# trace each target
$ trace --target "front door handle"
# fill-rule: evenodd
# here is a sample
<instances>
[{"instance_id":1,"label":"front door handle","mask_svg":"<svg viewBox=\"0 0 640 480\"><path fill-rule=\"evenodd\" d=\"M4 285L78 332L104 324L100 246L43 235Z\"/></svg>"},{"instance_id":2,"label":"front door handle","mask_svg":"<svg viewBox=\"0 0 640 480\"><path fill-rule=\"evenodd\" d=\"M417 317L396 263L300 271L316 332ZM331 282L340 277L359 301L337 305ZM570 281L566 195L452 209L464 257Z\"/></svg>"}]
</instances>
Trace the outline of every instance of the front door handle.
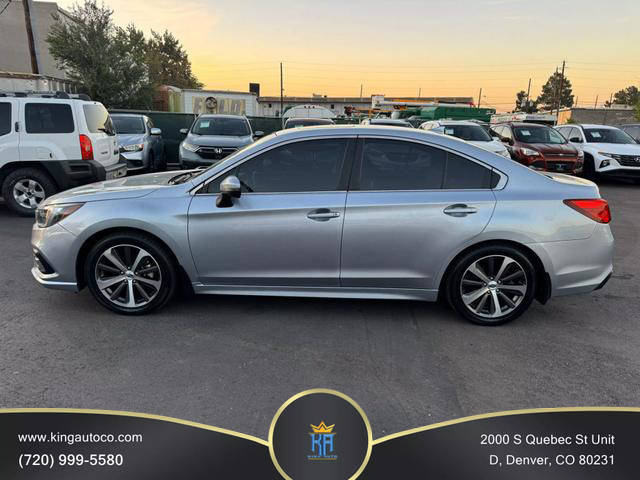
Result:
<instances>
[{"instance_id":1,"label":"front door handle","mask_svg":"<svg viewBox=\"0 0 640 480\"><path fill-rule=\"evenodd\" d=\"M463 217L477 212L477 208L473 207L470 207L465 204L455 204L447 207L442 211L446 214L455 217Z\"/></svg>"},{"instance_id":2,"label":"front door handle","mask_svg":"<svg viewBox=\"0 0 640 480\"><path fill-rule=\"evenodd\" d=\"M317 221L327 221L332 218L336 218L340 216L340 213L326 208L321 208L323 209L318 209L310 211L307 215L307 218Z\"/></svg>"}]
</instances>

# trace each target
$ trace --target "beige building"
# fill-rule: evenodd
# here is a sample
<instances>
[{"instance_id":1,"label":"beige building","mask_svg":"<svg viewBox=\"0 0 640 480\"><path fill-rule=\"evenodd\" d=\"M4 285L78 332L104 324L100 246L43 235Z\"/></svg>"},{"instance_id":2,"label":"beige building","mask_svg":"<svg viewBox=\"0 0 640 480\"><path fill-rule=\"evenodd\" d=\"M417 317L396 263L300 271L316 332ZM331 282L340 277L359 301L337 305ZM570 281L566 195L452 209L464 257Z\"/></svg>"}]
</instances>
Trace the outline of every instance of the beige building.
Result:
<instances>
[{"instance_id":1,"label":"beige building","mask_svg":"<svg viewBox=\"0 0 640 480\"><path fill-rule=\"evenodd\" d=\"M610 108L605 107L591 108L567 108L559 110L557 124L559 125L568 123L570 118L573 123L586 124L619 125L620 124L633 123L637 121L633 107L619 105L615 105Z\"/></svg>"},{"instance_id":2,"label":"beige building","mask_svg":"<svg viewBox=\"0 0 640 480\"><path fill-rule=\"evenodd\" d=\"M58 14L65 18L70 18L69 13L58 7L56 3L30 0L9 0L0 2L0 54L0 72L10 72L24 74L38 74L59 79L66 79L65 73L57 67L55 60L50 55L46 38L52 25L55 21L53 15ZM35 57L38 72L33 70L29 45L28 26L30 21L33 34ZM25 3L28 3L30 15L25 13Z\"/></svg>"}]
</instances>

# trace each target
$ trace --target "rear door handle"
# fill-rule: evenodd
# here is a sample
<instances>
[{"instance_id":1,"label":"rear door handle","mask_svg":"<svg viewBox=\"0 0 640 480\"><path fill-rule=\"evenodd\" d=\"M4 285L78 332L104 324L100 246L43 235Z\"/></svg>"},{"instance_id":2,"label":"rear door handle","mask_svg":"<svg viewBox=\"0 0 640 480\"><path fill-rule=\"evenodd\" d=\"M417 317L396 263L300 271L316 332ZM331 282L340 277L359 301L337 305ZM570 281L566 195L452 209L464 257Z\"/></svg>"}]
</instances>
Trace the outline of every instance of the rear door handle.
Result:
<instances>
[{"instance_id":1,"label":"rear door handle","mask_svg":"<svg viewBox=\"0 0 640 480\"><path fill-rule=\"evenodd\" d=\"M332 218L336 218L340 216L340 213L329 209L323 208L322 209L318 209L310 211L307 215L307 218L317 221L326 221Z\"/></svg>"},{"instance_id":2,"label":"rear door handle","mask_svg":"<svg viewBox=\"0 0 640 480\"><path fill-rule=\"evenodd\" d=\"M455 204L447 207L442 211L446 214L455 217L463 217L477 212L477 208L473 207L470 207L465 204Z\"/></svg>"}]
</instances>

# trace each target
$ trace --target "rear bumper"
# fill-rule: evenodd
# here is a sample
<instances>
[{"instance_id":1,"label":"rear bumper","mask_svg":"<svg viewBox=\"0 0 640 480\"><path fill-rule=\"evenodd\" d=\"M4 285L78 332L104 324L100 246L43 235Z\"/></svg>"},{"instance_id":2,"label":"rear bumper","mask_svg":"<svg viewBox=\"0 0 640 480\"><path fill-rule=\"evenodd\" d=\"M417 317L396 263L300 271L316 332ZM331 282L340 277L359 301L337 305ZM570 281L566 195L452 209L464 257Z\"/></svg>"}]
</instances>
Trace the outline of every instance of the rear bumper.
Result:
<instances>
[{"instance_id":1,"label":"rear bumper","mask_svg":"<svg viewBox=\"0 0 640 480\"><path fill-rule=\"evenodd\" d=\"M588 239L567 241L549 242L528 245L539 257L543 262L550 277L552 286L551 297L574 294L587 293L603 287L613 272L613 256L614 242L609 225L597 224L593 234Z\"/></svg>"},{"instance_id":2,"label":"rear bumper","mask_svg":"<svg viewBox=\"0 0 640 480\"><path fill-rule=\"evenodd\" d=\"M121 157L119 163L105 167L96 160L71 160L51 161L43 162L43 165L54 179L60 190L66 190L77 186L113 178L118 178L126 175L127 167L126 161Z\"/></svg>"}]
</instances>

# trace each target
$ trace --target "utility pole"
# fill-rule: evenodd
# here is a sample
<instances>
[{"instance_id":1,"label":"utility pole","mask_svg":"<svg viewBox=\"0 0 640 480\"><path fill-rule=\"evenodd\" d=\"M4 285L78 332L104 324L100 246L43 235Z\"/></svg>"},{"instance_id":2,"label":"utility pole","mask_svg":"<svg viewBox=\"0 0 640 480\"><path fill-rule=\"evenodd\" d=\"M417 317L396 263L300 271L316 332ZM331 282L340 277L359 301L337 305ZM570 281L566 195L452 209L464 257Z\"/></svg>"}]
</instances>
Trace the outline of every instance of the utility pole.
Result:
<instances>
[{"instance_id":1,"label":"utility pole","mask_svg":"<svg viewBox=\"0 0 640 480\"><path fill-rule=\"evenodd\" d=\"M526 112L530 107L530 91L531 83L531 79L530 77L528 84L527 94L526 99L526 110L524 111L527 113L529 112Z\"/></svg>"},{"instance_id":2,"label":"utility pole","mask_svg":"<svg viewBox=\"0 0 640 480\"><path fill-rule=\"evenodd\" d=\"M482 91L482 87L480 87L478 99L478 103L477 108L480 108L481 102Z\"/></svg>"},{"instance_id":3,"label":"utility pole","mask_svg":"<svg viewBox=\"0 0 640 480\"><path fill-rule=\"evenodd\" d=\"M39 70L38 59L35 44L35 39L33 30L32 26L31 9L31 0L22 0L25 20L25 24L29 48L32 73L39 74Z\"/></svg>"},{"instance_id":4,"label":"utility pole","mask_svg":"<svg viewBox=\"0 0 640 480\"><path fill-rule=\"evenodd\" d=\"M613 91L610 96L609 104L609 108L611 108L612 104L613 96Z\"/></svg>"},{"instance_id":5,"label":"utility pole","mask_svg":"<svg viewBox=\"0 0 640 480\"><path fill-rule=\"evenodd\" d=\"M283 85L283 65L281 61L280 64L280 116L282 120L283 114L283 90L284 92Z\"/></svg>"},{"instance_id":6,"label":"utility pole","mask_svg":"<svg viewBox=\"0 0 640 480\"><path fill-rule=\"evenodd\" d=\"M563 89L564 85L564 77L565 65L565 61L564 59L562 63L561 80L559 90L558 101L556 117L556 123L559 116L559 112L562 100Z\"/></svg>"},{"instance_id":7,"label":"utility pole","mask_svg":"<svg viewBox=\"0 0 640 480\"><path fill-rule=\"evenodd\" d=\"M362 102L363 90L363 85L361 82L360 89L360 102Z\"/></svg>"},{"instance_id":8,"label":"utility pole","mask_svg":"<svg viewBox=\"0 0 640 480\"><path fill-rule=\"evenodd\" d=\"M597 108L598 100L598 95L596 95L595 104L594 103L594 108Z\"/></svg>"},{"instance_id":9,"label":"utility pole","mask_svg":"<svg viewBox=\"0 0 640 480\"><path fill-rule=\"evenodd\" d=\"M419 101L421 94L421 87L419 87L418 93L418 97L417 97Z\"/></svg>"}]
</instances>

